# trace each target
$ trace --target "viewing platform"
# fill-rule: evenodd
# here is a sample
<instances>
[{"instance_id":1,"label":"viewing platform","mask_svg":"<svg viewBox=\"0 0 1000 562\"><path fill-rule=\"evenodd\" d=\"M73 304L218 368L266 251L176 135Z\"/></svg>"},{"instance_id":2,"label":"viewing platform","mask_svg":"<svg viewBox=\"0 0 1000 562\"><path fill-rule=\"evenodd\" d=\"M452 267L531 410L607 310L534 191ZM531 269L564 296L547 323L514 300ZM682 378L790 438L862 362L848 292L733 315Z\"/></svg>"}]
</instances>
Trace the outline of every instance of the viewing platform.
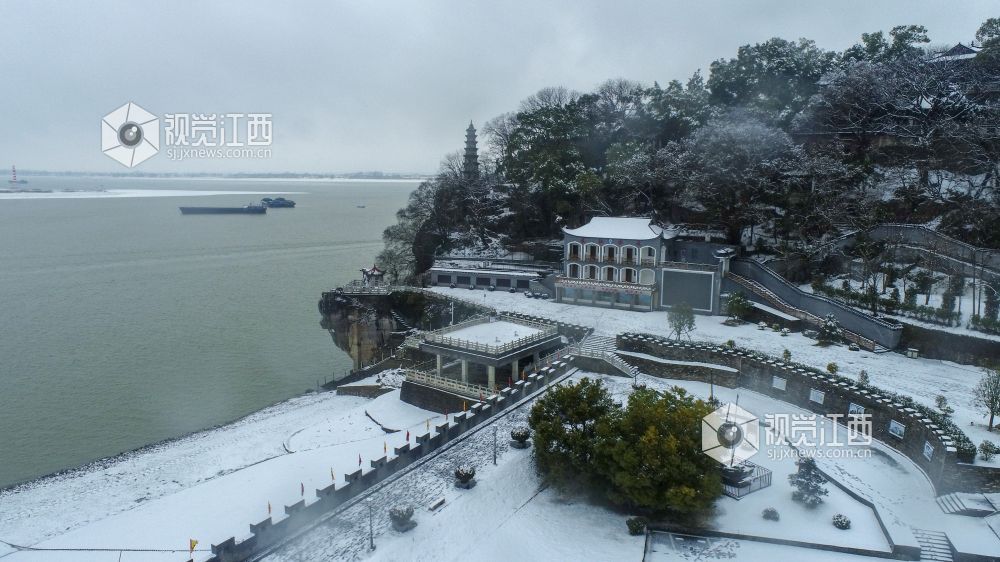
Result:
<instances>
[{"instance_id":1,"label":"viewing platform","mask_svg":"<svg viewBox=\"0 0 1000 562\"><path fill-rule=\"evenodd\" d=\"M501 314L494 316L480 316L438 330L422 333L416 343L420 351L436 356L435 376L442 377L446 358L461 362L461 383L469 384L470 365L474 368L486 368L485 387L495 389L497 369L510 365L510 379L519 379L519 368L521 360L530 358L533 363L537 365L541 352L563 345L556 325L536 322Z\"/></svg>"}]
</instances>

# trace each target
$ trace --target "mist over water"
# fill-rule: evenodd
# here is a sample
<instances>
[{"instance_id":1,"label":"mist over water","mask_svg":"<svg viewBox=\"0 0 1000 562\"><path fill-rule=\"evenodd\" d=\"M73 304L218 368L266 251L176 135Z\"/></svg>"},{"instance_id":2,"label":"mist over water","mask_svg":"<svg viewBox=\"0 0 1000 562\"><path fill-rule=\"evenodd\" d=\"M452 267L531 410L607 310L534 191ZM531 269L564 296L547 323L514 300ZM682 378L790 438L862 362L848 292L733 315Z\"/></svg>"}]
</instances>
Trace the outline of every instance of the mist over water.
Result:
<instances>
[{"instance_id":1,"label":"mist over water","mask_svg":"<svg viewBox=\"0 0 1000 562\"><path fill-rule=\"evenodd\" d=\"M42 189L153 189L224 191L307 192L288 196L299 204L295 209L270 209L265 216L233 215L181 216L177 206L237 206L261 199L262 195L221 195L186 197L0 200L0 487L228 421L299 393L350 367L351 361L319 326L317 303L320 293L356 277L359 267L370 266L381 247L381 235L416 183L210 180L147 180L54 177L31 178L28 187Z\"/></svg>"}]
</instances>

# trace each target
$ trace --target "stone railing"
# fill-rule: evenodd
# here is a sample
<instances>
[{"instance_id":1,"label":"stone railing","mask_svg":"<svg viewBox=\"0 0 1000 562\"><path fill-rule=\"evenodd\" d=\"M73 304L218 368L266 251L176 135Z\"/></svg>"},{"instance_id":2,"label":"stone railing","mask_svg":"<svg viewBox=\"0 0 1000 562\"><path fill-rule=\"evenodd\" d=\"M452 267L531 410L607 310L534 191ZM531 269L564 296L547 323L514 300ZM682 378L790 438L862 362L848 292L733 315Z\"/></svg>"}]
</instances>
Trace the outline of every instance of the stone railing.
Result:
<instances>
[{"instance_id":1,"label":"stone railing","mask_svg":"<svg viewBox=\"0 0 1000 562\"><path fill-rule=\"evenodd\" d=\"M465 383L461 381L427 372L410 369L404 370L406 380L423 384L458 394L469 397L473 399L480 399L490 397L497 393L494 389L490 389L488 386Z\"/></svg>"},{"instance_id":2,"label":"stone railing","mask_svg":"<svg viewBox=\"0 0 1000 562\"><path fill-rule=\"evenodd\" d=\"M678 269L694 271L698 271L713 272L718 270L718 266L716 265L688 262L664 261L659 265L662 267L672 269Z\"/></svg>"},{"instance_id":3,"label":"stone railing","mask_svg":"<svg viewBox=\"0 0 1000 562\"><path fill-rule=\"evenodd\" d=\"M500 319L523 325L530 328L538 330L536 333L521 337L513 341L502 344L488 344L447 336L447 334L466 327L490 322L490 319L476 318L433 332L427 332L422 335L424 342L438 344L458 349L494 355L500 355L545 339L558 335L558 330L556 326L529 322L512 316L500 315Z\"/></svg>"},{"instance_id":4,"label":"stone railing","mask_svg":"<svg viewBox=\"0 0 1000 562\"><path fill-rule=\"evenodd\" d=\"M612 281L603 281L595 279L586 279L557 276L555 280L557 284L562 286L589 289L611 289L641 293L651 293L654 289L656 285L645 285L637 283L633 283Z\"/></svg>"}]
</instances>

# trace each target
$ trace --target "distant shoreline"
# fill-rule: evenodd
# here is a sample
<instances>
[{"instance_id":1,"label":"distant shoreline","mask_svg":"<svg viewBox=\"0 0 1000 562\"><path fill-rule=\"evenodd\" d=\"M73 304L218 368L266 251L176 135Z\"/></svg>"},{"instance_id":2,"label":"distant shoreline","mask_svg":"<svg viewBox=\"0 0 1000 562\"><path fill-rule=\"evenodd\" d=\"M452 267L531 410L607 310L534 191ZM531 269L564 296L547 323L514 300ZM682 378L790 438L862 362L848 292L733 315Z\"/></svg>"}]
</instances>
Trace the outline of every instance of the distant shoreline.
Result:
<instances>
[{"instance_id":1,"label":"distant shoreline","mask_svg":"<svg viewBox=\"0 0 1000 562\"><path fill-rule=\"evenodd\" d=\"M429 175L407 174L377 176L379 175L328 175L308 174L294 175L272 174L251 175L201 174L186 175L174 174L124 174L102 173L64 172L55 172L24 170L19 175L26 178L37 177L90 178L113 179L179 180L240 181L293 181L316 182L421 182L434 177Z\"/></svg>"}]
</instances>

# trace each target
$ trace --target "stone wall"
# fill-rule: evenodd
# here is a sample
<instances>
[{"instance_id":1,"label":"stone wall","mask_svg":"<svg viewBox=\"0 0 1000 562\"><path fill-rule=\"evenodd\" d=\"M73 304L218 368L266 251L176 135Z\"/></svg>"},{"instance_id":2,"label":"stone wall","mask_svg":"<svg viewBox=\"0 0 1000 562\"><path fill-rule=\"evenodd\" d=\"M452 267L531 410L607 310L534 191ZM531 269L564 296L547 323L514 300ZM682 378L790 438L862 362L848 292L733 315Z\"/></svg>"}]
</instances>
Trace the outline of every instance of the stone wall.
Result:
<instances>
[{"instance_id":1,"label":"stone wall","mask_svg":"<svg viewBox=\"0 0 1000 562\"><path fill-rule=\"evenodd\" d=\"M639 368L642 373L664 378L687 380L692 380L732 388L736 387L738 383L738 371L722 366L715 367L708 365L693 365L678 363L666 363L638 357L622 354L621 358L628 363Z\"/></svg>"},{"instance_id":2,"label":"stone wall","mask_svg":"<svg viewBox=\"0 0 1000 562\"><path fill-rule=\"evenodd\" d=\"M357 396L365 398L375 398L392 391L394 389L390 387L385 387L378 385L352 385L348 386L339 386L336 391L338 395L344 395Z\"/></svg>"},{"instance_id":3,"label":"stone wall","mask_svg":"<svg viewBox=\"0 0 1000 562\"><path fill-rule=\"evenodd\" d=\"M476 402L475 400L437 388L407 380L403 382L400 395L400 400L422 409L444 414L449 413L462 412L470 402Z\"/></svg>"},{"instance_id":4,"label":"stone wall","mask_svg":"<svg viewBox=\"0 0 1000 562\"><path fill-rule=\"evenodd\" d=\"M366 491L372 486L435 453L447 444L489 421L491 417L514 407L548 385L573 372L567 357L511 386L485 401L472 404L468 411L452 415L449 421L435 427L430 431L417 434L414 443L394 448L393 454L369 461L369 466L344 476L344 485L333 484L315 491L316 500L309 502L304 499L284 507L285 517L278 520L271 517L249 525L251 537L239 542L233 537L211 545L213 556L208 562L235 562L245 560L264 549L283 541L298 531L308 528L321 516L349 506L349 502Z\"/></svg>"},{"instance_id":5,"label":"stone wall","mask_svg":"<svg viewBox=\"0 0 1000 562\"><path fill-rule=\"evenodd\" d=\"M991 362L1000 361L1000 342L981 337L951 333L943 330L922 327L903 321L903 329L900 347L905 348L916 348L922 357L952 361L969 365L976 365ZM973 382L978 381L979 374L969 373L976 378Z\"/></svg>"},{"instance_id":6,"label":"stone wall","mask_svg":"<svg viewBox=\"0 0 1000 562\"><path fill-rule=\"evenodd\" d=\"M952 437L920 412L876 391L861 387L848 380L802 365L787 363L771 357L746 350L725 348L709 344L681 343L643 334L625 334L618 337L619 348L674 360L717 364L735 368L739 371L737 385L795 405L821 415L839 414L845 420L851 404L864 408L864 413L871 415L873 437L905 454L927 473L939 493L958 491L975 491L987 482L1000 483L1000 471L968 464L959 469L958 456ZM693 370L670 370L670 378L703 381L703 375ZM900 438L888 430L893 420L904 427ZM812 389L823 393L823 403L817 403L810 399ZM775 385L775 377L783 379L784 390ZM623 354L625 360L631 362L634 358Z\"/></svg>"}]
</instances>

